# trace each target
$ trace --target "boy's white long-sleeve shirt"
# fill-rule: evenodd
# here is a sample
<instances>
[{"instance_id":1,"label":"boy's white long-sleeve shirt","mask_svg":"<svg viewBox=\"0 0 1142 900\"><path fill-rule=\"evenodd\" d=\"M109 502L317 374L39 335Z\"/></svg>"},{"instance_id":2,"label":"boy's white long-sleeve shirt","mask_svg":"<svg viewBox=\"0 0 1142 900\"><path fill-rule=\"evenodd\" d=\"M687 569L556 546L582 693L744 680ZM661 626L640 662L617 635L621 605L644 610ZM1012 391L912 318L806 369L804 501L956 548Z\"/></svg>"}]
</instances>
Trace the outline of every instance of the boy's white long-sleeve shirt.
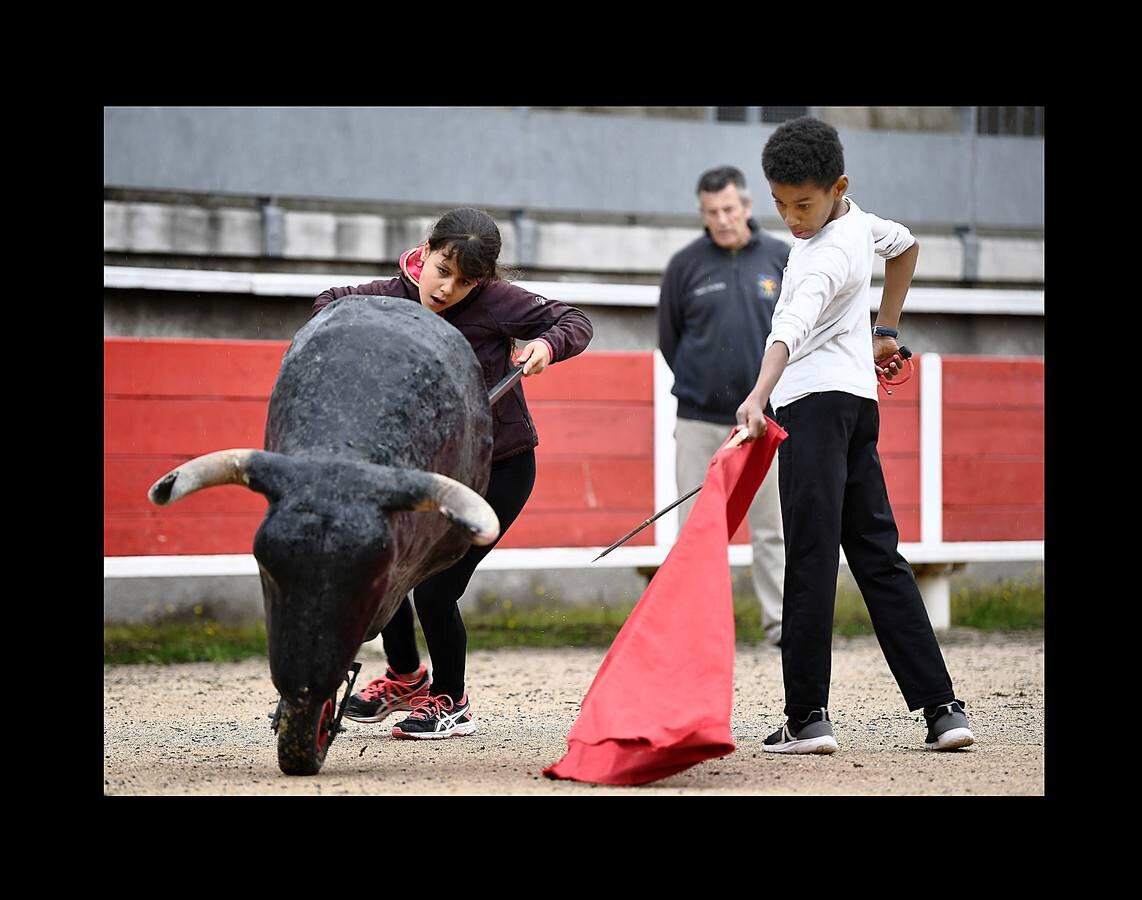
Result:
<instances>
[{"instance_id":1,"label":"boy's white long-sleeve shirt","mask_svg":"<svg viewBox=\"0 0 1142 900\"><path fill-rule=\"evenodd\" d=\"M863 211L848 197L849 212L830 222L809 240L795 240L786 268L766 349L779 340L786 344L790 350L789 363L771 393L771 403L775 410L815 392L842 391L864 398L877 400L877 381L873 364L870 319L870 289L874 253L888 260L909 249L916 240L905 226Z\"/></svg>"}]
</instances>

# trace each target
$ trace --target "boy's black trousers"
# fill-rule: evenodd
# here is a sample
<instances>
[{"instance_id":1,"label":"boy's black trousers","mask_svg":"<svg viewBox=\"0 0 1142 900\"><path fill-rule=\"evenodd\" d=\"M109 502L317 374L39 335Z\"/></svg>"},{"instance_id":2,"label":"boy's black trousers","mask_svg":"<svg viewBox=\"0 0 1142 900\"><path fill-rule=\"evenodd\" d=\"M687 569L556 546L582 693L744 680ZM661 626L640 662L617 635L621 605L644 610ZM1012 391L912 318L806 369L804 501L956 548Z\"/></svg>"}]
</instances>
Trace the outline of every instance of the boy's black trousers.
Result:
<instances>
[{"instance_id":1,"label":"boy's black trousers","mask_svg":"<svg viewBox=\"0 0 1142 900\"><path fill-rule=\"evenodd\" d=\"M786 547L786 561L781 647L787 716L803 719L810 711L828 706L831 669L831 644L840 547L844 548L848 564L862 594L884 656L910 711L955 700L951 681L912 570L898 550L898 531L890 505L878 453L879 403L844 392L813 393L776 411L775 419L790 435L779 447L779 486Z\"/></svg>"}]
</instances>

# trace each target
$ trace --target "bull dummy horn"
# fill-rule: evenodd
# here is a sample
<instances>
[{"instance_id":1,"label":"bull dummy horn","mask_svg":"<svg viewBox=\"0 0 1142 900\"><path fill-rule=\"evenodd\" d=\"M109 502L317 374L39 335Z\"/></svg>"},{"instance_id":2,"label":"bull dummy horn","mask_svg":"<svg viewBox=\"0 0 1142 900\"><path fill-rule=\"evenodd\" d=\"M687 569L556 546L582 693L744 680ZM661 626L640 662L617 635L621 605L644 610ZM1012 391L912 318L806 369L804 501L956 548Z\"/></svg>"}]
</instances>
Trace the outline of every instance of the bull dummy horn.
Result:
<instances>
[{"instance_id":1,"label":"bull dummy horn","mask_svg":"<svg viewBox=\"0 0 1142 900\"><path fill-rule=\"evenodd\" d=\"M474 544L483 546L493 543L499 535L500 528L497 516L488 503L476 492L462 483L441 474L410 469L399 470L363 463L363 468L387 479L397 470L413 477L411 494L402 491L400 499L390 494L381 498L382 505L391 508L438 512L447 519L468 531ZM148 491L149 501L161 507L202 489L229 484L241 485L251 489L249 467L255 455L268 461L289 459L276 453L251 449L230 449L210 453L190 460L156 481Z\"/></svg>"},{"instance_id":2,"label":"bull dummy horn","mask_svg":"<svg viewBox=\"0 0 1142 900\"><path fill-rule=\"evenodd\" d=\"M260 452L252 449L229 449L214 452L192 459L166 474L152 485L148 492L148 497L153 504L161 506L169 504L199 490L226 484L238 484L249 487L247 467L253 454Z\"/></svg>"},{"instance_id":3,"label":"bull dummy horn","mask_svg":"<svg viewBox=\"0 0 1142 900\"><path fill-rule=\"evenodd\" d=\"M481 546L489 545L496 540L500 532L498 517L488 503L476 492L460 482L438 473L422 473L428 476L427 485L422 500L413 507L419 511L437 511L446 518L472 533L472 542Z\"/></svg>"}]
</instances>

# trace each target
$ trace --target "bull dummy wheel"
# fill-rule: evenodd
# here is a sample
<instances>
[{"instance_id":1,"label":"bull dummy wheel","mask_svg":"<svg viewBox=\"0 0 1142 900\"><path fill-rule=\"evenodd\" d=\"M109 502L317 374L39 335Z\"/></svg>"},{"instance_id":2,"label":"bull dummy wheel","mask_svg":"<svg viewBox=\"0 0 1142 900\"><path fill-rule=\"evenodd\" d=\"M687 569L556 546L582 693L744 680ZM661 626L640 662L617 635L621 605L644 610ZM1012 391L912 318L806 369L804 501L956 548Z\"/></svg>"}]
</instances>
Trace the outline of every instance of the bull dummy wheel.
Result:
<instances>
[{"instance_id":1,"label":"bull dummy wheel","mask_svg":"<svg viewBox=\"0 0 1142 900\"><path fill-rule=\"evenodd\" d=\"M324 762L332 736L331 729L335 715L335 706L332 698L319 702L305 699L295 702L282 698L281 715L277 731L277 747L279 767L287 775L316 775Z\"/></svg>"}]
</instances>

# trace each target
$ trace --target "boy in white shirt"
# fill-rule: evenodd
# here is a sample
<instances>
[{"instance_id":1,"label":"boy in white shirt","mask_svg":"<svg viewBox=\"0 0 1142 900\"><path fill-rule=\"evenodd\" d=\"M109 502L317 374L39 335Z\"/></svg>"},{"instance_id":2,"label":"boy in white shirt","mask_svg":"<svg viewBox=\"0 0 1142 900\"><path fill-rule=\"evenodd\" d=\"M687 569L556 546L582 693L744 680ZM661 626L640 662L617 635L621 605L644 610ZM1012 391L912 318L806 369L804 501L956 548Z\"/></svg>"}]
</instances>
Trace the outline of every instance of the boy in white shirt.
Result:
<instances>
[{"instance_id":1,"label":"boy in white shirt","mask_svg":"<svg viewBox=\"0 0 1142 900\"><path fill-rule=\"evenodd\" d=\"M894 376L899 370L897 324L918 256L918 244L904 225L866 213L844 195L849 185L837 130L819 120L804 117L781 124L764 146L761 163L778 211L795 238L757 382L736 413L753 438L765 433L764 407L771 401L777 421L790 435L779 447L780 493L786 545L786 565L781 646L787 723L763 742L764 751L787 753L832 753L838 748L827 711L836 580L841 545L865 601L881 648L910 710L923 708L928 727L926 749L951 751L974 743L909 564L898 552L898 535L877 451L879 428L876 375ZM868 328L873 252L886 259L883 294L874 328Z\"/></svg>"}]
</instances>

